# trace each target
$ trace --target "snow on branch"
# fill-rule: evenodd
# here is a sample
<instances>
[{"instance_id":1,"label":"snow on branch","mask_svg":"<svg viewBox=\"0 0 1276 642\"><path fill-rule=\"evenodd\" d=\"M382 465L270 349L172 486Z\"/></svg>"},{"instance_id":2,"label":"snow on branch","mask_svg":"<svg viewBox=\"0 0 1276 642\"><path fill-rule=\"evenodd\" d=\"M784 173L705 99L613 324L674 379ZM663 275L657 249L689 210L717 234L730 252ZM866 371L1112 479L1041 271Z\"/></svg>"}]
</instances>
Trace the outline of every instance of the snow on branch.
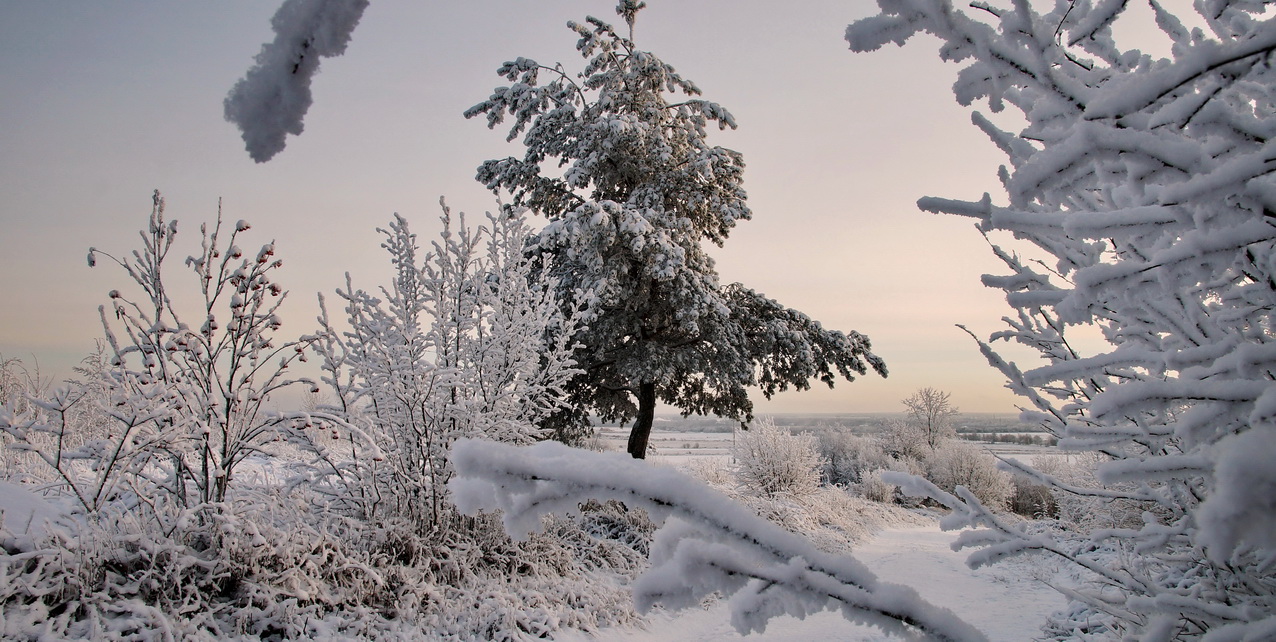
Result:
<instances>
[{"instance_id":1,"label":"snow on branch","mask_svg":"<svg viewBox=\"0 0 1276 642\"><path fill-rule=\"evenodd\" d=\"M618 454L593 453L549 441L523 448L486 441L459 440L450 456L457 475L449 484L456 507L468 514L501 509L506 529L515 537L525 537L540 528L543 515L573 511L587 499L622 501L628 508L644 508L657 520L665 521L652 546L653 567L635 585L635 604L644 612L658 603L674 610L696 605L715 590L731 596L732 624L741 634L764 630L769 619L786 613L800 618L825 609L840 609L846 619L907 636L921 634L942 640L984 640L984 636L949 610L926 603L912 589L880 581L856 559L824 553L803 538L761 518L708 487L674 469L655 466Z\"/></svg>"},{"instance_id":2,"label":"snow on branch","mask_svg":"<svg viewBox=\"0 0 1276 642\"><path fill-rule=\"evenodd\" d=\"M925 31L941 39L940 58L964 64L953 90L958 104L986 99L989 110L1018 112L1000 124L976 112L972 120L1008 158L999 172L1009 203L995 206L988 193L978 200L924 197L918 204L924 210L973 218L982 233L1014 237L1037 261L989 242L1010 273L984 276L984 284L1004 290L1012 312L1003 318L1007 327L976 344L1031 408L1021 415L1058 437L1061 449L1093 453L1081 485L1020 466L1018 471L1068 501L1080 500L1110 521L1042 540L1033 531L1001 527L966 497L928 495L993 532L962 541L988 547L972 559L994 560L1014 550L1045 550L1062 556L1102 578L1088 586L1062 590L1076 607L1048 633L1069 638L1079 629L1098 639L1271 639L1276 595L1272 497L1276 489L1276 348L1273 343L1276 305L1276 70L1276 21L1261 1L1199 0L1191 28L1157 2L1151 2L1154 23L1171 46L1166 59L1120 45L1113 24L1138 17L1123 12L1129 0L973 3L968 10L949 0L877 0L879 14L853 23L845 33L852 50L869 51ZM1043 361L1027 371L992 350L991 343L1004 340L1034 349ZM1077 326L1102 332L1100 345L1068 338Z\"/></svg>"},{"instance_id":3,"label":"snow on branch","mask_svg":"<svg viewBox=\"0 0 1276 642\"><path fill-rule=\"evenodd\" d=\"M303 130L303 119L312 102L311 79L318 72L320 57L335 57L344 53L352 34L369 2L365 0L285 0L271 20L276 40L264 45L255 58L256 64L235 84L224 101L225 120L235 123L241 131L249 155L257 162L265 162L284 149L286 134L299 135Z\"/></svg>"}]
</instances>

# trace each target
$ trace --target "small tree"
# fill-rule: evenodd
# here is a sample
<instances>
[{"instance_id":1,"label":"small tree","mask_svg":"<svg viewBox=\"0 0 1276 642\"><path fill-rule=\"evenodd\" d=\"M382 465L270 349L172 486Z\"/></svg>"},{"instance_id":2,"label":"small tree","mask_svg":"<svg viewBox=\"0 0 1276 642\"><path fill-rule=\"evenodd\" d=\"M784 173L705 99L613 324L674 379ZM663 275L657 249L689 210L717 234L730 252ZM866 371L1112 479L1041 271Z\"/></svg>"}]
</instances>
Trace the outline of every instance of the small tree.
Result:
<instances>
[{"instance_id":1,"label":"small tree","mask_svg":"<svg viewBox=\"0 0 1276 642\"><path fill-rule=\"evenodd\" d=\"M36 454L83 511L93 513L113 504L145 511L171 533L184 511L197 512L201 521L223 509L239 466L250 456L268 454L272 445L282 440L313 444L304 429L341 420L330 416L301 417L266 410L273 394L292 386L314 387L308 379L291 376L290 370L314 341L313 336L282 342L274 337L281 324L277 312L286 292L272 278L281 264L270 242L255 253L246 253L235 243L250 226L244 220L225 230L220 211L212 230L202 226L201 254L186 259L202 299L196 322L188 324L164 270L177 233L176 221L165 220L164 200L156 191L147 228L140 232L143 247L122 258L90 248L90 267L102 256L119 265L137 288L133 294L112 289L110 309L99 307L107 344L82 364L79 381L34 400L29 411L0 413L0 426L20 449ZM210 531L208 543L215 543L222 535Z\"/></svg>"},{"instance_id":2,"label":"small tree","mask_svg":"<svg viewBox=\"0 0 1276 642\"><path fill-rule=\"evenodd\" d=\"M365 462L372 481L363 509L372 516L384 510L428 527L440 523L446 481L452 473L446 455L453 441L462 437L476 437L527 445L545 436L537 424L560 409L566 383L576 372L572 356L579 315L558 304L551 275L524 255L529 230L520 212L488 216L489 225L474 229L444 206L442 235L423 258L407 221L398 215L383 232L385 248L397 273L393 284L380 290L381 297L353 288L348 274L346 289L336 291L345 304L349 330L339 331L328 320L326 310L321 318L325 376L346 415L367 425L387 460Z\"/></svg>"},{"instance_id":3,"label":"small tree","mask_svg":"<svg viewBox=\"0 0 1276 642\"><path fill-rule=\"evenodd\" d=\"M806 389L813 377L832 386L837 375L850 380L871 368L884 376L887 370L863 335L826 330L814 320L736 283L723 287L702 242L721 245L737 222L751 217L742 183L743 161L738 152L707 144L706 127L735 128L733 116L720 105L697 98L701 91L657 57L636 47L631 34L642 3L623 0L616 9L629 27L629 36L619 35L612 26L591 16L584 24L568 23L580 38L578 48L587 62L578 76L522 57L503 65L498 73L512 82L466 112L467 117L485 115L490 128L513 116L509 140L523 134L524 157L486 161L478 169L478 179L493 191L508 190L514 206L527 206L550 221L532 240L534 249L553 261L564 305L589 308L577 359L584 372L569 385L571 417L582 420L591 410L609 422L636 418L627 449L633 457L644 458L658 400L690 413L711 414L749 421L752 408L746 389L755 385L768 397L787 388ZM686 96L673 102L669 93Z\"/></svg>"},{"instance_id":4,"label":"small tree","mask_svg":"<svg viewBox=\"0 0 1276 642\"><path fill-rule=\"evenodd\" d=\"M950 393L924 386L902 402L907 409L909 426L920 433L927 446L933 451L943 442L956 436L953 421L959 413L958 409L951 404Z\"/></svg>"}]
</instances>

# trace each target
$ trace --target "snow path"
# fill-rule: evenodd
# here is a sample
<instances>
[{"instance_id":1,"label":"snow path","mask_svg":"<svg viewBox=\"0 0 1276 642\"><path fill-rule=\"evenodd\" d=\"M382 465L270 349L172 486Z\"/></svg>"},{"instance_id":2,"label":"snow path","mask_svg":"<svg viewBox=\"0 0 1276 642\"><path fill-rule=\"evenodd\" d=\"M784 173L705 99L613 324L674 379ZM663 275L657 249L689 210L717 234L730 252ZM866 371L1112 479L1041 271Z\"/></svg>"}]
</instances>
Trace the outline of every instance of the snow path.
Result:
<instances>
[{"instance_id":1,"label":"snow path","mask_svg":"<svg viewBox=\"0 0 1276 642\"><path fill-rule=\"evenodd\" d=\"M854 554L884 580L911 586L930 602L952 609L987 635L992 642L1024 642L1035 638L1047 615L1065 605L1062 596L1033 577L1036 566L1026 562L1010 562L973 571L964 565L967 552L953 552L949 546L957 534L929 527L884 530L868 542L857 547ZM649 616L647 629L607 629L594 636L579 632L566 632L558 639L576 642L597 640L638 642L715 641L802 642L833 639L860 642L895 640L876 629L848 623L837 613L825 611L801 620L788 616L772 620L765 633L742 637L731 627L726 603L719 602L702 611L685 611L674 616L660 611Z\"/></svg>"}]
</instances>

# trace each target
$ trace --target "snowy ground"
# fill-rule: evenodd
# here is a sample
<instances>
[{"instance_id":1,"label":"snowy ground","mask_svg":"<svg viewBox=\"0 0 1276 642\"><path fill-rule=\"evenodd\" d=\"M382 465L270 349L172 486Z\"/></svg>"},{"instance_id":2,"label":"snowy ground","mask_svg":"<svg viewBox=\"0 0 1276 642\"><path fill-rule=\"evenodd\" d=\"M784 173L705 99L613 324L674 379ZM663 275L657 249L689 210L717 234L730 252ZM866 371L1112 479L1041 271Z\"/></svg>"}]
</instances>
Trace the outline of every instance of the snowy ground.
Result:
<instances>
[{"instance_id":1,"label":"snowy ground","mask_svg":"<svg viewBox=\"0 0 1276 642\"><path fill-rule=\"evenodd\" d=\"M1064 605L1063 597L1036 578L1050 570L1029 562L1014 562L973 571L964 565L965 553L953 552L949 545L956 534L929 527L886 530L857 549L854 554L883 579L911 586L930 602L952 609L994 641L1021 642L1034 639L1047 616ZM559 639L580 642L598 640L638 642L714 641L741 640L802 642L833 639L861 642L894 639L875 629L849 624L836 612L823 612L802 620L790 617L773 620L765 633L742 637L730 626L726 604L719 602L706 609L672 614L660 612L649 617L646 629L608 629L595 636L577 632L565 633Z\"/></svg>"},{"instance_id":2,"label":"snowy ground","mask_svg":"<svg viewBox=\"0 0 1276 642\"><path fill-rule=\"evenodd\" d=\"M950 546L957 534L932 527L887 528L856 548L854 555L887 581L909 585L934 604L950 608L987 635L991 641L1024 642L1035 638L1048 615L1066 604L1063 597L1040 580L1056 574L1041 561L1017 560L973 571L964 564L969 551L953 552ZM732 640L783 641L837 640L870 641L895 639L875 629L850 624L836 612L823 612L802 620L790 617L773 620L765 633L741 637L730 624L727 604L718 602L703 610L675 613L657 612L648 617L645 629L610 629L593 636L578 632L565 632L557 638L574 642L601 640L628 642L724 641ZM652 460L679 466L703 459L728 459L732 448L732 433L654 431L651 437L654 453ZM1067 456L1053 448L1007 444L982 444L998 455L1036 463L1039 459ZM611 427L600 430L600 438L612 450L623 451L628 429Z\"/></svg>"}]
</instances>

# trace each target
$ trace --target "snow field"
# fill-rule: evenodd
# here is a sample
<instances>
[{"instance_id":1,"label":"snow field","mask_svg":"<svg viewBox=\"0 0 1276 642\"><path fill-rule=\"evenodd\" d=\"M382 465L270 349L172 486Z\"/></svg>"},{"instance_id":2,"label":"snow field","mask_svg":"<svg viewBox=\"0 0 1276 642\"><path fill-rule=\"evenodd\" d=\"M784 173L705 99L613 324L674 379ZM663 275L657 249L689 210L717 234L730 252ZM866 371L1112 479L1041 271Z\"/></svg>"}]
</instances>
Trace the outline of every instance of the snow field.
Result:
<instances>
[{"instance_id":1,"label":"snow field","mask_svg":"<svg viewBox=\"0 0 1276 642\"><path fill-rule=\"evenodd\" d=\"M932 526L885 529L851 553L884 580L910 586L929 602L953 610L986 634L991 642L1021 642L1038 638L1040 627L1048 615L1064 606L1065 599L1038 578L1053 571L1039 562L1028 560L1006 562L996 567L971 570L965 564L966 552L953 552L950 545L956 534ZM659 610L647 618L645 628L605 629L595 634L567 632L557 638L569 642L591 642L597 640L624 642L675 642L682 641L721 642L740 640L764 642L805 642L817 640L880 641L900 639L869 627L849 623L836 612L824 611L801 620L787 615L774 619L763 633L741 636L731 626L726 602L710 602L704 609L671 613Z\"/></svg>"}]
</instances>

